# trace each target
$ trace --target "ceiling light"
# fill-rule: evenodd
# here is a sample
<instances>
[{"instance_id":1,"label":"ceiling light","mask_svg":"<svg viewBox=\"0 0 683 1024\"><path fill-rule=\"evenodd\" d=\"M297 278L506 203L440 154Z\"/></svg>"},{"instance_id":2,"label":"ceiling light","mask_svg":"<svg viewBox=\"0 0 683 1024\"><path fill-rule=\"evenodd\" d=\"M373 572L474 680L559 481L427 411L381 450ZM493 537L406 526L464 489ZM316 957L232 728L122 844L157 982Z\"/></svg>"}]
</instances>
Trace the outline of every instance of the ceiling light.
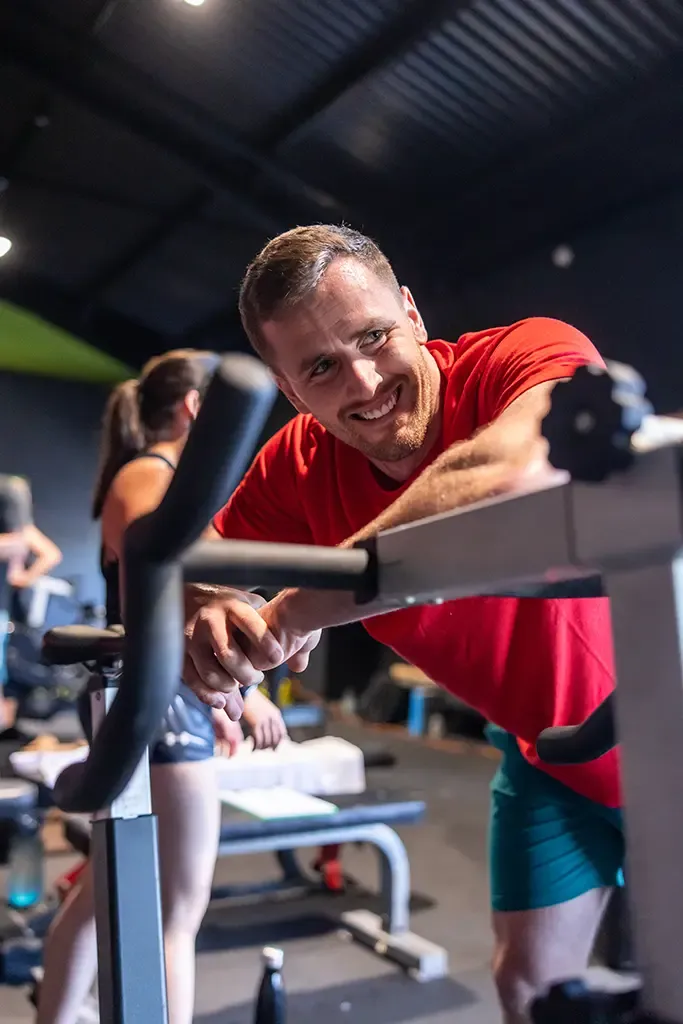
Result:
<instances>
[{"instance_id":1,"label":"ceiling light","mask_svg":"<svg viewBox=\"0 0 683 1024\"><path fill-rule=\"evenodd\" d=\"M568 269L574 261L575 255L574 251L570 245L562 244L556 247L551 254L551 258L554 265L561 269Z\"/></svg>"},{"instance_id":2,"label":"ceiling light","mask_svg":"<svg viewBox=\"0 0 683 1024\"><path fill-rule=\"evenodd\" d=\"M8 238L0 235L0 258L5 256L10 250L12 246L12 241Z\"/></svg>"},{"instance_id":3,"label":"ceiling light","mask_svg":"<svg viewBox=\"0 0 683 1024\"><path fill-rule=\"evenodd\" d=\"M198 6L202 6L204 4L205 0L184 0L185 3L191 6L198 7Z\"/></svg>"}]
</instances>

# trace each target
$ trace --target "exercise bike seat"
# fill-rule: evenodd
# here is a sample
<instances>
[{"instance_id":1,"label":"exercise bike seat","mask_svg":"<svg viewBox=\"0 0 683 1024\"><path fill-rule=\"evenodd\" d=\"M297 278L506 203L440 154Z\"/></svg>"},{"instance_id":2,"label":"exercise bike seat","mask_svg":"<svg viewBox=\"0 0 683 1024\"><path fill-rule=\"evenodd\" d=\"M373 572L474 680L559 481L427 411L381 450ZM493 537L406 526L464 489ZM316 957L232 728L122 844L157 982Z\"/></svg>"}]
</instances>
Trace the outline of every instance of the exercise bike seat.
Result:
<instances>
[{"instance_id":1,"label":"exercise bike seat","mask_svg":"<svg viewBox=\"0 0 683 1024\"><path fill-rule=\"evenodd\" d=\"M125 633L122 627L100 628L79 624L53 628L44 634L42 642L42 660L48 665L70 665L88 662L104 664L119 660L123 655L125 640Z\"/></svg>"}]
</instances>

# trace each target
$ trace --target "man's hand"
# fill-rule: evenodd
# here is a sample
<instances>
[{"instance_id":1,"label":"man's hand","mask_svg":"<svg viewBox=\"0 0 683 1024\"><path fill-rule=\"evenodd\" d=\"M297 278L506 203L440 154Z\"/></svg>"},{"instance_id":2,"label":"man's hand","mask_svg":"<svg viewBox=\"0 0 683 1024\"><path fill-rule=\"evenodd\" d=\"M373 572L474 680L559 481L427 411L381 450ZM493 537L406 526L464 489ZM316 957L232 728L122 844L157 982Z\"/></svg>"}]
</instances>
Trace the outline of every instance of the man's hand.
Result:
<instances>
[{"instance_id":1,"label":"man's hand","mask_svg":"<svg viewBox=\"0 0 683 1024\"><path fill-rule=\"evenodd\" d=\"M253 740L255 749L276 749L280 743L287 735L287 730L280 710L262 693L257 689L250 693L245 701L243 719L249 726Z\"/></svg>"},{"instance_id":2,"label":"man's hand","mask_svg":"<svg viewBox=\"0 0 683 1024\"><path fill-rule=\"evenodd\" d=\"M311 651L317 647L322 634L321 630L300 630L290 614L290 591L283 591L261 608L259 613L268 628L271 635L277 640L282 652L280 664L285 662L293 672L302 672L307 668Z\"/></svg>"},{"instance_id":3,"label":"man's hand","mask_svg":"<svg viewBox=\"0 0 683 1024\"><path fill-rule=\"evenodd\" d=\"M257 609L266 605L263 599L253 594L236 591L227 591L194 612L186 626L186 651L183 679L203 702L218 710L224 709L230 719L237 721L243 712L243 702L238 688L260 683L263 679L263 671L281 664L285 660L282 648Z\"/></svg>"}]
</instances>

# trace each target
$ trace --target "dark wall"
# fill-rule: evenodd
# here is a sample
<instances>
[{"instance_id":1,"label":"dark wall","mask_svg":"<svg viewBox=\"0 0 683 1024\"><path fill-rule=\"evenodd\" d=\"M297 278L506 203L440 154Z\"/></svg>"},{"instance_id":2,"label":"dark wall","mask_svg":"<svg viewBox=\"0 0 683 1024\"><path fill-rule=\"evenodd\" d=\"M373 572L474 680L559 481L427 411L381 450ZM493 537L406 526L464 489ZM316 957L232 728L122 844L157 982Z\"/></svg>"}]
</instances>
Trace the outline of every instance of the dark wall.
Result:
<instances>
[{"instance_id":1,"label":"dark wall","mask_svg":"<svg viewBox=\"0 0 683 1024\"><path fill-rule=\"evenodd\" d=\"M94 385L0 372L0 471L16 473L28 477L32 487L35 524L61 547L65 559L54 574L77 580L79 599L101 601L102 585L98 568L99 528L90 518L89 511L92 485L96 469L99 426L107 391Z\"/></svg>"},{"instance_id":2,"label":"dark wall","mask_svg":"<svg viewBox=\"0 0 683 1024\"><path fill-rule=\"evenodd\" d=\"M683 274L683 192L621 214L618 218L573 237L557 238L551 246L530 255L522 255L513 263L479 280L468 282L449 281L446 274L427 300L422 301L431 335L452 339L464 332L505 324L532 315L554 316L568 321L587 333L605 356L631 363L645 376L657 411L670 412L683 408L683 350L680 339L679 312ZM566 269L557 268L551 260L554 244L568 243L575 252L574 262Z\"/></svg>"}]
</instances>

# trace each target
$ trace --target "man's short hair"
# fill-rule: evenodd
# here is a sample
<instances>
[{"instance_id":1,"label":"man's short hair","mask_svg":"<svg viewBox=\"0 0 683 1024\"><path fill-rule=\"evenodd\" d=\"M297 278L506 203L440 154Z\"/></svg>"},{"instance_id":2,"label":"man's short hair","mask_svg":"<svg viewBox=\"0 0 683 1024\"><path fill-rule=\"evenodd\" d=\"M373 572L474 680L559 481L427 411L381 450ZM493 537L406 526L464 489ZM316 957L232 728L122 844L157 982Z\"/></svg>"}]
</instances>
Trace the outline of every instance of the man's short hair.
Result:
<instances>
[{"instance_id":1,"label":"man's short hair","mask_svg":"<svg viewBox=\"0 0 683 1024\"><path fill-rule=\"evenodd\" d=\"M295 228L272 239L253 260L247 269L240 288L239 307L243 327L252 345L259 354L265 358L267 346L262 332L262 323L274 318L285 309L291 308L314 291L332 262L341 258L353 258L368 267L382 280L399 291L399 286L390 263L374 241L361 233L345 226L320 224Z\"/></svg>"}]
</instances>

